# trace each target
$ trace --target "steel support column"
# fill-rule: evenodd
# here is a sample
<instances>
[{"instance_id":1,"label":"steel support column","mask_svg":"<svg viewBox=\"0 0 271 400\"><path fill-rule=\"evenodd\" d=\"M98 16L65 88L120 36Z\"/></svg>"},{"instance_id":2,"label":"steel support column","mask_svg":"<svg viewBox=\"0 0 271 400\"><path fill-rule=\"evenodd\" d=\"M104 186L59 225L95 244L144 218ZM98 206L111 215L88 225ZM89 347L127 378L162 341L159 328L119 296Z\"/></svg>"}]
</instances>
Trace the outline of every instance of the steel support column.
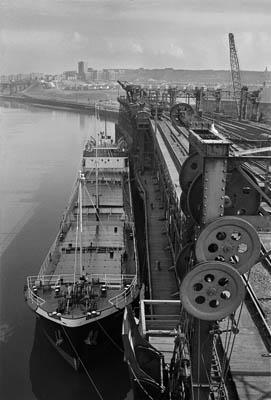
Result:
<instances>
[{"instance_id":1,"label":"steel support column","mask_svg":"<svg viewBox=\"0 0 271 400\"><path fill-rule=\"evenodd\" d=\"M198 135L195 131L190 133L190 142L194 149L203 156L204 161L203 166L203 206L201 226L224 214L224 200L226 180L227 164L227 157L229 153L229 142L224 140L220 135L214 135L213 139L202 131L198 131ZM193 328L193 333L191 343L192 355L192 364L194 367L192 370L192 376L194 400L208 400L210 392L210 381L211 367L213 352L213 336L210 332L215 321L205 321L193 318L192 320Z\"/></svg>"}]
</instances>

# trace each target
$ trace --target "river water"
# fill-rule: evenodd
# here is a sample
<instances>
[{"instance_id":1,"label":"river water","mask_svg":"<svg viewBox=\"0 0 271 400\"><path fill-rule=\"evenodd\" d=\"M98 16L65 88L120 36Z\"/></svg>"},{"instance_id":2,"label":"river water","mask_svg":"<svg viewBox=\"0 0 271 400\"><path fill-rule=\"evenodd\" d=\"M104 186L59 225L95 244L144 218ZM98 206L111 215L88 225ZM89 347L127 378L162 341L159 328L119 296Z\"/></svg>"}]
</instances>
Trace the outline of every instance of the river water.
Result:
<instances>
[{"instance_id":1,"label":"river water","mask_svg":"<svg viewBox=\"0 0 271 400\"><path fill-rule=\"evenodd\" d=\"M123 360L123 355L118 349L112 348L107 357L99 361L89 369L90 379L82 372L75 372L71 368L51 346L40 331L34 315L28 308L24 300L23 291L26 275L36 275L45 256L58 231L62 213L66 205L79 168L84 144L87 138L94 134L95 128L104 130L104 122L95 120L94 116L68 111L53 110L23 104L0 101L0 272L0 399L5 400L95 400L99 398L91 382L92 378L104 400L131 400L132 396L130 388L127 367ZM108 134L114 134L114 121L108 120L107 125Z\"/></svg>"}]
</instances>

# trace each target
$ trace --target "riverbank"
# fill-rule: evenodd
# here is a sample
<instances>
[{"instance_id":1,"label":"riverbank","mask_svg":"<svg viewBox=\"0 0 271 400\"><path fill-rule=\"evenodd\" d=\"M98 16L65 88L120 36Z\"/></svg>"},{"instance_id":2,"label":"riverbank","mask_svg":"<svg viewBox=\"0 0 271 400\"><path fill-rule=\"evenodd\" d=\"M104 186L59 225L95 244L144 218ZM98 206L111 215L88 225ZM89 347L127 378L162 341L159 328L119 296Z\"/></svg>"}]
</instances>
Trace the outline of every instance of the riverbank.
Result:
<instances>
[{"instance_id":1,"label":"riverbank","mask_svg":"<svg viewBox=\"0 0 271 400\"><path fill-rule=\"evenodd\" d=\"M9 93L4 93L0 94L0 99L14 101L22 102L44 107L68 110L71 109L86 113L94 112L95 107L99 109L101 115L110 115L114 116L118 115L119 105L117 99L119 92L113 89L105 90L94 89L88 90L64 90L60 88L46 89L38 82L36 82L23 91L11 94Z\"/></svg>"},{"instance_id":2,"label":"riverbank","mask_svg":"<svg viewBox=\"0 0 271 400\"><path fill-rule=\"evenodd\" d=\"M37 97L27 96L20 94L11 95L1 94L0 99L11 101L15 101L39 106L43 107L52 108L63 110L75 110L86 113L94 112L96 106L99 110L100 116L108 115L117 116L119 111L119 106L111 102L91 102L87 103L65 99L39 98Z\"/></svg>"}]
</instances>

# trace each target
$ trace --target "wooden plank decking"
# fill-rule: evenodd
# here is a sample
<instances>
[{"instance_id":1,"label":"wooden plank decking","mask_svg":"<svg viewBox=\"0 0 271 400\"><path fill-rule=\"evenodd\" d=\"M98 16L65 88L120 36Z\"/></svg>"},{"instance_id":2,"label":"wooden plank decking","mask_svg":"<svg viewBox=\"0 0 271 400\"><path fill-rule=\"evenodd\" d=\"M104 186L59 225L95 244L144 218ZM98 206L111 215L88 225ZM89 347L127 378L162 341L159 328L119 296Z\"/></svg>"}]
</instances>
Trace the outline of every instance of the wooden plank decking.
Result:
<instances>
[{"instance_id":1,"label":"wooden plank decking","mask_svg":"<svg viewBox=\"0 0 271 400\"><path fill-rule=\"evenodd\" d=\"M236 336L234 350L231 357L230 366L231 370L238 394L240 400L271 400L271 356L268 357L266 348L260 337L256 327L246 307L244 305L242 312L239 325L240 332Z\"/></svg>"},{"instance_id":2,"label":"wooden plank decking","mask_svg":"<svg viewBox=\"0 0 271 400\"><path fill-rule=\"evenodd\" d=\"M164 217L164 209L160 207L160 199L161 195L157 181L152 172L146 171L141 177L142 184L146 191L147 195L147 202L146 206L147 210L149 247L150 259L150 270L152 293L152 300L173 300L177 297L172 296L178 292L177 284L175 279L174 270L169 271L169 269L172 265L173 262L170 249L169 242L166 232L166 227ZM174 314L179 315L179 306L168 305L162 304L164 305L155 306L155 314L163 315Z\"/></svg>"}]
</instances>

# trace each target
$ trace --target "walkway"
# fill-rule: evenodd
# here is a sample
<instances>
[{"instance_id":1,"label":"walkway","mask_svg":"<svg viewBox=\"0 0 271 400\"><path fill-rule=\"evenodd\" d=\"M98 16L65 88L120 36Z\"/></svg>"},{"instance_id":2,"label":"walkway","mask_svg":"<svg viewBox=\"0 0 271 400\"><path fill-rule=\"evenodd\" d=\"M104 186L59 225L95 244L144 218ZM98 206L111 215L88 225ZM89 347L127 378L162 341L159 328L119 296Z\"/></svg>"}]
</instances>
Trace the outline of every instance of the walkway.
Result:
<instances>
[{"instance_id":1,"label":"walkway","mask_svg":"<svg viewBox=\"0 0 271 400\"><path fill-rule=\"evenodd\" d=\"M152 293L152 300L175 300L179 299L178 290L174 269L169 270L173 263L168 236L166 230L166 225L164 217L164 210L161 206L161 195L157 180L152 171L146 171L141 177L142 184L147 194L147 202L146 206L147 210L149 247L150 259L150 269ZM179 307L170 305L160 305L155 307L155 314L164 315L179 314Z\"/></svg>"}]
</instances>

